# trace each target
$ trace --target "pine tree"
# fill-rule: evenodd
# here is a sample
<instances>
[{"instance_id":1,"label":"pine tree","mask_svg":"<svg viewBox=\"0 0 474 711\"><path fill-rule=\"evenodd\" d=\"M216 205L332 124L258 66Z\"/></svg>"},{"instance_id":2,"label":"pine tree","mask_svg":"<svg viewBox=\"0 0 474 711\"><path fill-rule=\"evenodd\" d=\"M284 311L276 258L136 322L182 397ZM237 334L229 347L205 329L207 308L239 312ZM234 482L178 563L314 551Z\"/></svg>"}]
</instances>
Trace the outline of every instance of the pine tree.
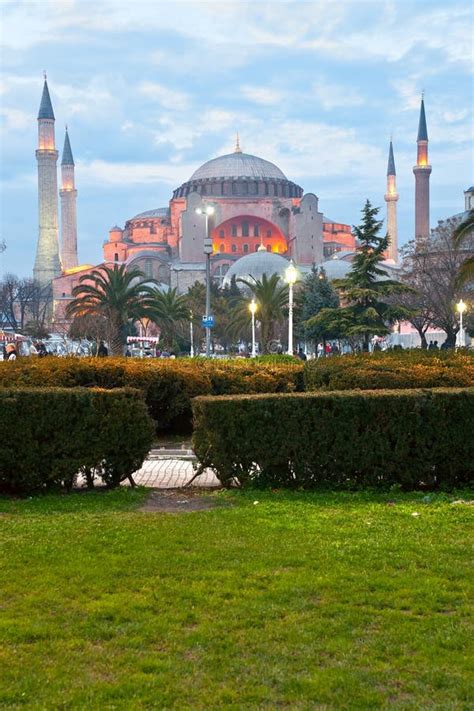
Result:
<instances>
[{"instance_id":1,"label":"pine tree","mask_svg":"<svg viewBox=\"0 0 474 711\"><path fill-rule=\"evenodd\" d=\"M389 279L386 271L381 265L389 243L388 235L383 236L379 235L383 222L376 219L379 209L373 207L367 199L362 212L362 223L353 229L359 244L358 250L352 262L351 269L346 278L334 281L334 286L339 292L343 307L338 309L323 309L320 314L309 322L310 326L322 326L341 333L347 337L358 337L362 340L363 350L369 350L370 338L374 335L388 335L391 331L390 326L396 321L407 317L410 312L404 307L387 302L392 296L408 291L408 287L396 281Z\"/></svg>"},{"instance_id":2,"label":"pine tree","mask_svg":"<svg viewBox=\"0 0 474 711\"><path fill-rule=\"evenodd\" d=\"M337 337L332 333L327 331L322 324L316 325L308 325L309 320L315 317L324 309L331 309L339 307L339 299L336 292L327 278L326 271L322 268L317 268L313 266L312 270L305 278L297 294L296 299L295 310L297 315L296 326L296 332L299 339L307 341L323 342L332 337Z\"/></svg>"}]
</instances>

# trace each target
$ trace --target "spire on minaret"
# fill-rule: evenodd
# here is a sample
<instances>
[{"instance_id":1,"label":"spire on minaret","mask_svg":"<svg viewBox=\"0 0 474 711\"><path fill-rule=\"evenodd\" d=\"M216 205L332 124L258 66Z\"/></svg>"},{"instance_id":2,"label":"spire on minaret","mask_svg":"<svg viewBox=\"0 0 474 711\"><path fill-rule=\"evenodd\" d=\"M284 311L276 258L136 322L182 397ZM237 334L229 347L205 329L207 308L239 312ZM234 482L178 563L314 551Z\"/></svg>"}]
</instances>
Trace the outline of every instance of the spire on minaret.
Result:
<instances>
[{"instance_id":1,"label":"spire on minaret","mask_svg":"<svg viewBox=\"0 0 474 711\"><path fill-rule=\"evenodd\" d=\"M53 110L50 96L46 76L44 72L44 83L42 96L38 115L38 119L46 119L55 120L55 118Z\"/></svg>"},{"instance_id":2,"label":"spire on minaret","mask_svg":"<svg viewBox=\"0 0 474 711\"><path fill-rule=\"evenodd\" d=\"M418 136L417 141L428 141L428 131L426 127L425 105L424 94L421 95L420 119L418 123Z\"/></svg>"},{"instance_id":3,"label":"spire on minaret","mask_svg":"<svg viewBox=\"0 0 474 711\"><path fill-rule=\"evenodd\" d=\"M240 145L239 134L237 131L236 136L236 143L234 151L234 153L242 153L242 151Z\"/></svg>"},{"instance_id":4,"label":"spire on minaret","mask_svg":"<svg viewBox=\"0 0 474 711\"><path fill-rule=\"evenodd\" d=\"M64 145L63 149L61 165L70 165L75 166L74 162L70 143L67 126L66 125Z\"/></svg>"},{"instance_id":5,"label":"spire on minaret","mask_svg":"<svg viewBox=\"0 0 474 711\"><path fill-rule=\"evenodd\" d=\"M395 176L396 174L395 164L394 160L393 147L392 139L390 140L389 151L388 163L387 172L387 176Z\"/></svg>"}]
</instances>

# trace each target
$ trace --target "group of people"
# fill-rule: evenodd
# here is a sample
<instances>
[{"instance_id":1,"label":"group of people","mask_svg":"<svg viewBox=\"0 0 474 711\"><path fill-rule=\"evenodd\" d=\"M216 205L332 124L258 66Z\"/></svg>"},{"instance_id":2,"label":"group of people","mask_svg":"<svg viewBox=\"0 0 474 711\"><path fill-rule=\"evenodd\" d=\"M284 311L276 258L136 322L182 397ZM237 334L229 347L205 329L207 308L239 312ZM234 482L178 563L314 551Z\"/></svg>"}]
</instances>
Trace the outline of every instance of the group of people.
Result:
<instances>
[{"instance_id":1,"label":"group of people","mask_svg":"<svg viewBox=\"0 0 474 711\"><path fill-rule=\"evenodd\" d=\"M2 346L3 361L15 361L20 354L19 343L11 342ZM43 342L32 342L26 352L23 348L22 354L41 358L50 354Z\"/></svg>"}]
</instances>

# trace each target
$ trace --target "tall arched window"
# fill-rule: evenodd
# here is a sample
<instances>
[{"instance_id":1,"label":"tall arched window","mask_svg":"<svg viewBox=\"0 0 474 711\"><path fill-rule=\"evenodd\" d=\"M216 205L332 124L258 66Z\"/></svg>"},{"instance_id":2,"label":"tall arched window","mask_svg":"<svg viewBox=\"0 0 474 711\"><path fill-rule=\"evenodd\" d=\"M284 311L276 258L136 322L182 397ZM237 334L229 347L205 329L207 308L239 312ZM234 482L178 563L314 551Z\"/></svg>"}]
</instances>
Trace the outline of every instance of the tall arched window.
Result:
<instances>
[{"instance_id":1,"label":"tall arched window","mask_svg":"<svg viewBox=\"0 0 474 711\"><path fill-rule=\"evenodd\" d=\"M249 248L248 244L243 244L243 251L244 253L248 253Z\"/></svg>"},{"instance_id":2,"label":"tall arched window","mask_svg":"<svg viewBox=\"0 0 474 711\"><path fill-rule=\"evenodd\" d=\"M219 251L222 253L226 252L225 251L225 246L224 244L220 244Z\"/></svg>"},{"instance_id":3,"label":"tall arched window","mask_svg":"<svg viewBox=\"0 0 474 711\"><path fill-rule=\"evenodd\" d=\"M253 228L253 233L254 237L258 237L259 235L259 225L257 224L255 224Z\"/></svg>"},{"instance_id":4,"label":"tall arched window","mask_svg":"<svg viewBox=\"0 0 474 711\"><path fill-rule=\"evenodd\" d=\"M117 262L119 261L119 257L118 253L115 253L114 256L114 261Z\"/></svg>"},{"instance_id":5,"label":"tall arched window","mask_svg":"<svg viewBox=\"0 0 474 711\"><path fill-rule=\"evenodd\" d=\"M220 229L219 232L219 237L223 238L225 236L225 232L224 229Z\"/></svg>"},{"instance_id":6,"label":"tall arched window","mask_svg":"<svg viewBox=\"0 0 474 711\"><path fill-rule=\"evenodd\" d=\"M236 244L232 244L231 249L232 253L236 253L237 252L237 248Z\"/></svg>"},{"instance_id":7,"label":"tall arched window","mask_svg":"<svg viewBox=\"0 0 474 711\"><path fill-rule=\"evenodd\" d=\"M144 270L146 277L151 278L153 277L153 269L152 260L150 259L146 259L145 261Z\"/></svg>"},{"instance_id":8,"label":"tall arched window","mask_svg":"<svg viewBox=\"0 0 474 711\"><path fill-rule=\"evenodd\" d=\"M249 225L248 221L243 221L242 224L242 236L244 237L248 237L249 235Z\"/></svg>"},{"instance_id":9,"label":"tall arched window","mask_svg":"<svg viewBox=\"0 0 474 711\"><path fill-rule=\"evenodd\" d=\"M237 235L237 226L236 224L232 224L231 229L231 235L234 237L238 236Z\"/></svg>"}]
</instances>

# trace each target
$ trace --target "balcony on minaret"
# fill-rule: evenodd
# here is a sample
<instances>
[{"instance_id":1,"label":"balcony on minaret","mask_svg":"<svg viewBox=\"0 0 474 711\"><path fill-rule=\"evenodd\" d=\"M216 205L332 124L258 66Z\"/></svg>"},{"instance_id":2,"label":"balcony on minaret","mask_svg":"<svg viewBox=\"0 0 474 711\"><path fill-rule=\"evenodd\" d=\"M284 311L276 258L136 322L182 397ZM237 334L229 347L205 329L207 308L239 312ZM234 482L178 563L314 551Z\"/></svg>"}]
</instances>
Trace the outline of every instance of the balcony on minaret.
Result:
<instances>
[{"instance_id":1,"label":"balcony on minaret","mask_svg":"<svg viewBox=\"0 0 474 711\"><path fill-rule=\"evenodd\" d=\"M417 146L417 167L429 167L428 160L428 141L418 141Z\"/></svg>"}]
</instances>

